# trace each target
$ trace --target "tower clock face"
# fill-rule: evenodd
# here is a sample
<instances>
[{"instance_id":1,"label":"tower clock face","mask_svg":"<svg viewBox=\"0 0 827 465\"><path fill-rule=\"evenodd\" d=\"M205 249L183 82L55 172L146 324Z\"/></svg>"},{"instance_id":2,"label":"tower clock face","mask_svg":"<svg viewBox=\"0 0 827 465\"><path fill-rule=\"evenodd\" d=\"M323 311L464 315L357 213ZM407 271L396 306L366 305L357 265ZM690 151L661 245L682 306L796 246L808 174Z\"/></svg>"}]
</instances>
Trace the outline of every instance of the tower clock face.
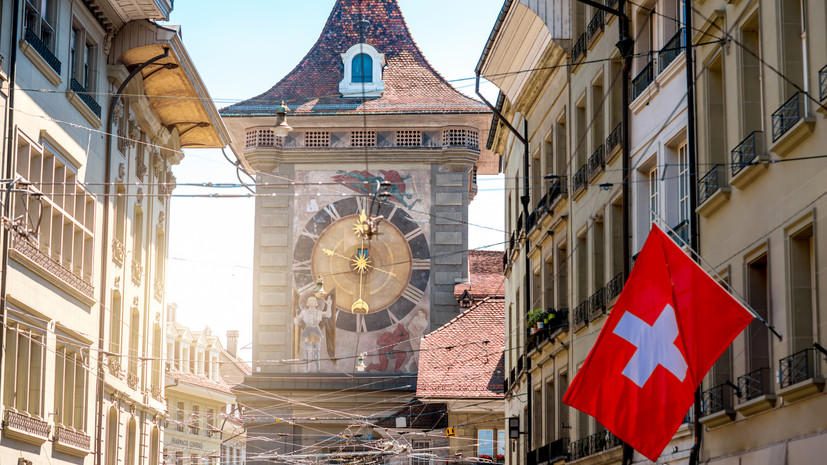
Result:
<instances>
[{"instance_id":1,"label":"tower clock face","mask_svg":"<svg viewBox=\"0 0 827 465\"><path fill-rule=\"evenodd\" d=\"M369 332L383 329L409 315L425 296L430 275L430 255L427 237L422 229L401 206L394 203L384 203L379 211L378 231L368 240L357 232L362 220L361 214L369 209L369 197L350 197L330 204L320 209L304 226L296 243L293 258L293 273L296 287L300 294L314 289L316 277L323 278L324 290L330 293L335 291L336 327L346 331L365 330ZM360 329L357 315L363 315L364 327Z\"/></svg>"}]
</instances>

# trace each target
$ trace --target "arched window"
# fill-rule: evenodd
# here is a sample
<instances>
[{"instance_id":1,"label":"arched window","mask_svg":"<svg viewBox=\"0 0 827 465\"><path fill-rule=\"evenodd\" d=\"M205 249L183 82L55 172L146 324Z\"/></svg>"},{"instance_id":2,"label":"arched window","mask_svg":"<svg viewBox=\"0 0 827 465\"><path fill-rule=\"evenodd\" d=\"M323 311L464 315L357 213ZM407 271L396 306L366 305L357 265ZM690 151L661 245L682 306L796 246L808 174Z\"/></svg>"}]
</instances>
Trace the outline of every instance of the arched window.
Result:
<instances>
[{"instance_id":1,"label":"arched window","mask_svg":"<svg viewBox=\"0 0 827 465\"><path fill-rule=\"evenodd\" d=\"M373 83L373 59L368 55L364 53L360 53L353 58L352 65L352 83Z\"/></svg>"},{"instance_id":2,"label":"arched window","mask_svg":"<svg viewBox=\"0 0 827 465\"><path fill-rule=\"evenodd\" d=\"M106 463L116 464L118 460L118 414L116 408L112 407L109 411L108 416L106 452Z\"/></svg>"}]
</instances>

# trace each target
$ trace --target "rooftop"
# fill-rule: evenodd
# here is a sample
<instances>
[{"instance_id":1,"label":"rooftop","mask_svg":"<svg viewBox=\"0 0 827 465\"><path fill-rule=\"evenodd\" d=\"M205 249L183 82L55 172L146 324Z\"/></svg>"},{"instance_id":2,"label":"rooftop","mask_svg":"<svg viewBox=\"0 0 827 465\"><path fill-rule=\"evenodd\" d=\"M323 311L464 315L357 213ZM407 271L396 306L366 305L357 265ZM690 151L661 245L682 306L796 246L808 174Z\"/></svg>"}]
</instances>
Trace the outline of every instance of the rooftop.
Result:
<instances>
[{"instance_id":1,"label":"rooftop","mask_svg":"<svg viewBox=\"0 0 827 465\"><path fill-rule=\"evenodd\" d=\"M504 251L471 250L468 257L470 282L456 285L454 289L454 294L457 299L467 290L474 300L479 300L491 296L503 296L505 278L502 272Z\"/></svg>"}]
</instances>

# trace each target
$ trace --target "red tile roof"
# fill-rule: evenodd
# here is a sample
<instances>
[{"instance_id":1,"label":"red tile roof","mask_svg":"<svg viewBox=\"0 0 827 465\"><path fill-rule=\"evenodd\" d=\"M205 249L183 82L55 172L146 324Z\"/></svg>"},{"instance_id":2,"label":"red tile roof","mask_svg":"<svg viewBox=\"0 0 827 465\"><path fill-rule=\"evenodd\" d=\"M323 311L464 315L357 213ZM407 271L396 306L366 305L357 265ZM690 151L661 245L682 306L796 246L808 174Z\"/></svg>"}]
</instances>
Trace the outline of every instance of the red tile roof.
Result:
<instances>
[{"instance_id":1,"label":"red tile roof","mask_svg":"<svg viewBox=\"0 0 827 465\"><path fill-rule=\"evenodd\" d=\"M505 278L502 272L504 251L496 251L471 250L469 253L469 269L470 283L460 284L456 285L454 291L455 298L459 298L467 289L473 300L479 300L489 296L503 296Z\"/></svg>"},{"instance_id":2,"label":"red tile roof","mask_svg":"<svg viewBox=\"0 0 827 465\"><path fill-rule=\"evenodd\" d=\"M222 109L220 113L224 116L274 115L276 108L283 100L293 112L318 114L345 113L478 112L489 112L483 104L460 93L431 67L411 37L396 0L337 0L319 39L295 69L269 90L251 99ZM382 73L386 88L381 98L369 98L364 102L357 98L342 98L339 93L339 84L343 78L343 67L341 55L354 45L362 42L360 28L365 31L364 41L386 55L387 66ZM360 27L361 17L369 22L368 28Z\"/></svg>"},{"instance_id":3,"label":"red tile roof","mask_svg":"<svg viewBox=\"0 0 827 465\"><path fill-rule=\"evenodd\" d=\"M504 332L504 297L490 297L458 316L422 339L416 394L418 398L499 398L503 396L505 330Z\"/></svg>"}]
</instances>

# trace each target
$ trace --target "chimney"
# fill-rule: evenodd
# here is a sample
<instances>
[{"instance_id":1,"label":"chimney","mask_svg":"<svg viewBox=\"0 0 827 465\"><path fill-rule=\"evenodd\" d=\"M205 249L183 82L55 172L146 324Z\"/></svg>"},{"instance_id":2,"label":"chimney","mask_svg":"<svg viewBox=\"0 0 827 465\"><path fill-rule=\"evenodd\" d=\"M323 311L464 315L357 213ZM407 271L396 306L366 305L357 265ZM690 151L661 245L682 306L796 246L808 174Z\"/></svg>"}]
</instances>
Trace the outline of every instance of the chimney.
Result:
<instances>
[{"instance_id":1,"label":"chimney","mask_svg":"<svg viewBox=\"0 0 827 465\"><path fill-rule=\"evenodd\" d=\"M227 336L227 350L233 358L237 358L237 350L239 334L239 330L228 330L226 334Z\"/></svg>"},{"instance_id":2,"label":"chimney","mask_svg":"<svg viewBox=\"0 0 827 465\"><path fill-rule=\"evenodd\" d=\"M173 303L172 303L167 306L167 322L175 322L176 320L177 314L176 316L177 310L177 304Z\"/></svg>"}]
</instances>

